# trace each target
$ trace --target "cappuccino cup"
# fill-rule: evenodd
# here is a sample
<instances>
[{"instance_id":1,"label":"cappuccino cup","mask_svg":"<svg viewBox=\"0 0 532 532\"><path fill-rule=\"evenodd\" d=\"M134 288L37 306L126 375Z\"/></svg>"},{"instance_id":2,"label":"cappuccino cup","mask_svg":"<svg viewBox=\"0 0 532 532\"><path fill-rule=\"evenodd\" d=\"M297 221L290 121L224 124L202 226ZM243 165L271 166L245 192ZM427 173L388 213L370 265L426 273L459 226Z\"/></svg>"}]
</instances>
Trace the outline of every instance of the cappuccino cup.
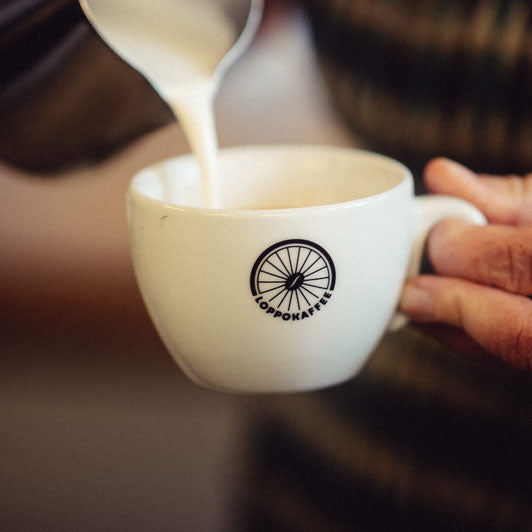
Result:
<instances>
[{"instance_id":1,"label":"cappuccino cup","mask_svg":"<svg viewBox=\"0 0 532 532\"><path fill-rule=\"evenodd\" d=\"M456 198L437 196L414 197L412 173L402 164L382 155L345 147L297 145L224 148L219 153L221 208L204 208L201 203L201 181L195 159L190 155L173 158L139 171L132 179L126 197L132 259L141 292L150 315L166 347L186 375L201 386L232 392L263 393L305 391L331 386L353 377L363 366L385 332L407 322L396 311L404 280L418 272L424 243L431 228L445 217L459 217L476 224L486 223L482 214L470 204Z\"/></svg>"}]
</instances>

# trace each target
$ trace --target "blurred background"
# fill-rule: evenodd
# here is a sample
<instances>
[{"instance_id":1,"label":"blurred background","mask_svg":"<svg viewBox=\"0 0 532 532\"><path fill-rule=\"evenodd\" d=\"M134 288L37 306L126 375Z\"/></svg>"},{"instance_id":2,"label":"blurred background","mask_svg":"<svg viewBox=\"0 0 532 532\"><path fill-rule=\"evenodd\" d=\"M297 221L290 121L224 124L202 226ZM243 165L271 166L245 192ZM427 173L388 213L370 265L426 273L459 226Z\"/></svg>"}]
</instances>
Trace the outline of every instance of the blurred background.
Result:
<instances>
[{"instance_id":1,"label":"blurred background","mask_svg":"<svg viewBox=\"0 0 532 532\"><path fill-rule=\"evenodd\" d=\"M4 162L0 164L0 472L0 530L85 529L134 530L139 529L226 530L245 463L247 422L257 400L206 391L185 379L156 336L138 294L129 257L125 211L125 188L134 171L163 158L190 151L182 132L153 91L105 47L82 20L75 2L49 2L48 9L56 9L53 38L57 49L69 46L38 82L18 89L18 103L5 96L0 122ZM244 57L229 71L215 102L220 145L286 142L352 143L352 137L333 119L316 67L303 14L281 6L267 12L260 34ZM43 21L35 22L33 47L44 46ZM60 23L76 28L68 37L59 38Z\"/></svg>"},{"instance_id":2,"label":"blurred background","mask_svg":"<svg viewBox=\"0 0 532 532\"><path fill-rule=\"evenodd\" d=\"M76 1L6 0L0 2L0 62L3 78L0 97L0 530L244 530L532 529L531 495L532 394L529 377L492 362L466 357L413 328L386 337L360 377L330 391L274 397L235 396L203 390L185 379L156 336L139 297L129 257L124 201L127 182L137 170L153 162L189 151L183 132L147 83L109 51L87 24ZM249 50L228 72L215 103L220 145L296 142L369 147L400 158L419 176L423 161L442 152L488 171L523 171L532 167L530 104L530 7L527 2L425 2L266 1L263 25ZM442 29L441 47L434 29ZM471 31L461 39L467 20ZM465 97L456 86L470 88Z\"/></svg>"}]
</instances>

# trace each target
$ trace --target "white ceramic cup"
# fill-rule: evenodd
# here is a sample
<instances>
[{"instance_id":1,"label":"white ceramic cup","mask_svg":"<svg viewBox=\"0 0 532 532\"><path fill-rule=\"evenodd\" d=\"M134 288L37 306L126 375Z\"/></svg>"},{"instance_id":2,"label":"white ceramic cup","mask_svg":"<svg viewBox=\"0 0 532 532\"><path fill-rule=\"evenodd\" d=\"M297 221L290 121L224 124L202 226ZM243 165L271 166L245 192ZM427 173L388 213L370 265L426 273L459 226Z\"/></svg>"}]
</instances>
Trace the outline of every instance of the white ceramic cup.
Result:
<instances>
[{"instance_id":1,"label":"white ceramic cup","mask_svg":"<svg viewBox=\"0 0 532 532\"><path fill-rule=\"evenodd\" d=\"M221 209L201 208L197 165L191 156L177 157L143 170L133 177L128 193L128 217L133 261L142 295L161 338L183 371L197 384L225 391L266 393L316 389L344 381L358 372L392 322L397 326L396 308L405 277L417 273L424 242L431 227L444 217L457 216L478 224L486 220L476 208L461 200L441 196L413 197L413 179L407 167L385 156L348 148L300 145L296 146L252 146L219 150L222 187Z\"/></svg>"}]
</instances>

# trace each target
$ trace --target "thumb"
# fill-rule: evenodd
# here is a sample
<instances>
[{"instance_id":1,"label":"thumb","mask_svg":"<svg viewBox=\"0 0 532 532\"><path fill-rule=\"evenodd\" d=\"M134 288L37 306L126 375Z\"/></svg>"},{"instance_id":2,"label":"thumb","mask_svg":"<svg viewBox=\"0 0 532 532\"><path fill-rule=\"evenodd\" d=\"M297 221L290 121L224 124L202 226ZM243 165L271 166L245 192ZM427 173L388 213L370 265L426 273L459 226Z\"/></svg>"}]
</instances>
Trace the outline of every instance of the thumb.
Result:
<instances>
[{"instance_id":1,"label":"thumb","mask_svg":"<svg viewBox=\"0 0 532 532\"><path fill-rule=\"evenodd\" d=\"M405 284L400 304L401 310L415 321L444 323L462 329L485 350L519 368L532 370L532 302L529 298L458 279L427 275L416 277Z\"/></svg>"}]
</instances>

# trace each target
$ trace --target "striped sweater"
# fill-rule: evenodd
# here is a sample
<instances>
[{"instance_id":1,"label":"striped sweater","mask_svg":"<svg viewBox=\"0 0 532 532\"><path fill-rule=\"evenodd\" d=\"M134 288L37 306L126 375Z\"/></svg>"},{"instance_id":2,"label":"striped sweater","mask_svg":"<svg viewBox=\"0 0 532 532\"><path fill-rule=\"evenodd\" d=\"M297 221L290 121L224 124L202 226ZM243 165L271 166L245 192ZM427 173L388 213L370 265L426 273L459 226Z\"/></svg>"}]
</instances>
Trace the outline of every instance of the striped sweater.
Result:
<instances>
[{"instance_id":1,"label":"striped sweater","mask_svg":"<svg viewBox=\"0 0 532 532\"><path fill-rule=\"evenodd\" d=\"M521 373L491 361L478 362L460 354L451 352L415 329L408 328L386 337L362 372L344 384L317 392L292 394L260 398L253 412L254 425L250 440L250 458L235 529L250 531L408 531L532 531L532 380L529 373Z\"/></svg>"},{"instance_id":2,"label":"striped sweater","mask_svg":"<svg viewBox=\"0 0 532 532\"><path fill-rule=\"evenodd\" d=\"M370 148L396 157L417 170L433 156L446 155L472 166L475 170L490 173L524 173L532 170L532 4L527 0L302 0L308 10L321 65L333 98L341 113Z\"/></svg>"}]
</instances>

